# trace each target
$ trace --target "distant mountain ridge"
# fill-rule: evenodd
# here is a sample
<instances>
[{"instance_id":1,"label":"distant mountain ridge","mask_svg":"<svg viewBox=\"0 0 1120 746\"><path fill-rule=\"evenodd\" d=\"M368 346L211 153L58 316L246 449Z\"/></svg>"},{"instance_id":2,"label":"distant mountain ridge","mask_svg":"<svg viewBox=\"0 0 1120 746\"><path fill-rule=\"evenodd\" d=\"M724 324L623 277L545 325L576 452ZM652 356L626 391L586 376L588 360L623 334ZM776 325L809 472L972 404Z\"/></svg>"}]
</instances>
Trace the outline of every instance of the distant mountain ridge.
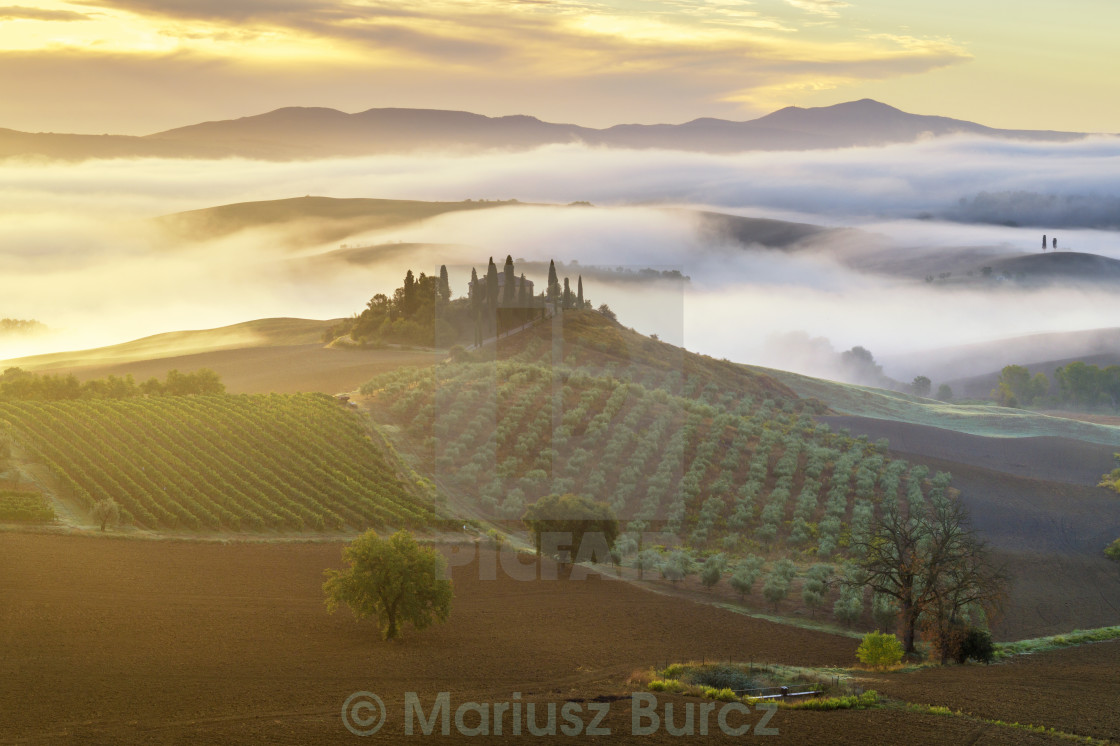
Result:
<instances>
[{"instance_id":1,"label":"distant mountain ridge","mask_svg":"<svg viewBox=\"0 0 1120 746\"><path fill-rule=\"evenodd\" d=\"M1001 138L1064 141L1085 137L1085 133L995 129L971 122L943 117L911 114L869 99L813 108L788 107L754 120L741 121L701 118L681 124L622 124L602 129L546 122L528 115L489 117L468 112L426 109L378 108L351 114L328 108L288 107L237 119L204 122L143 136L28 133L0 128L0 157L34 157L68 159L135 157L205 158L242 157L272 160L291 160L421 151L457 152L493 149L527 149L545 145L577 142L595 146L632 149L655 148L718 153L757 150L796 150L883 145L962 133Z\"/></svg>"}]
</instances>

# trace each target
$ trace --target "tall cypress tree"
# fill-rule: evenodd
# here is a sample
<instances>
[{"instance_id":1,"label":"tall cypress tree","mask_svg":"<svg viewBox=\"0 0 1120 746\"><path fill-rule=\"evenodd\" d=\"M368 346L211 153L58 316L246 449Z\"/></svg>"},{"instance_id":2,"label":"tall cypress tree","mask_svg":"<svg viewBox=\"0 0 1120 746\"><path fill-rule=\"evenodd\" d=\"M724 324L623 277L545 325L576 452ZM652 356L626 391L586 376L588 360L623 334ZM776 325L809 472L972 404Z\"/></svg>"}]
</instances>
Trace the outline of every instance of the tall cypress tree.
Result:
<instances>
[{"instance_id":1,"label":"tall cypress tree","mask_svg":"<svg viewBox=\"0 0 1120 746\"><path fill-rule=\"evenodd\" d=\"M579 274L577 282L577 308L582 310L585 306L584 297L583 293L582 276Z\"/></svg>"},{"instance_id":2,"label":"tall cypress tree","mask_svg":"<svg viewBox=\"0 0 1120 746\"><path fill-rule=\"evenodd\" d=\"M526 279L524 273L521 273L519 281L518 295L517 302L517 306L522 309L526 309L530 307L531 303Z\"/></svg>"},{"instance_id":3,"label":"tall cypress tree","mask_svg":"<svg viewBox=\"0 0 1120 746\"><path fill-rule=\"evenodd\" d=\"M406 319L410 318L415 307L416 284L412 270L410 268L406 274L403 285L402 304L402 316Z\"/></svg>"},{"instance_id":4,"label":"tall cypress tree","mask_svg":"<svg viewBox=\"0 0 1120 746\"><path fill-rule=\"evenodd\" d=\"M572 294L570 289L569 278L565 276L563 284L563 288L562 305L565 310L572 308Z\"/></svg>"},{"instance_id":5,"label":"tall cypress tree","mask_svg":"<svg viewBox=\"0 0 1120 746\"><path fill-rule=\"evenodd\" d=\"M486 278L486 293L487 305L492 308L496 308L498 304L498 274L496 266L491 256L489 261Z\"/></svg>"},{"instance_id":6,"label":"tall cypress tree","mask_svg":"<svg viewBox=\"0 0 1120 746\"><path fill-rule=\"evenodd\" d=\"M486 278L486 282L487 304L486 309L488 324L488 328L492 326L495 333L497 332L497 314L496 310L499 304L499 296L498 271L496 265L491 257L489 261Z\"/></svg>"},{"instance_id":7,"label":"tall cypress tree","mask_svg":"<svg viewBox=\"0 0 1120 746\"><path fill-rule=\"evenodd\" d=\"M439 294L443 301L445 303L449 302L451 293L449 285L449 280L446 265L441 265L440 270L438 289Z\"/></svg>"},{"instance_id":8,"label":"tall cypress tree","mask_svg":"<svg viewBox=\"0 0 1120 746\"><path fill-rule=\"evenodd\" d=\"M484 288L478 279L476 269L472 267L471 271L470 294L470 303L472 315L474 323L474 330L475 346L481 345L481 309L483 301Z\"/></svg>"},{"instance_id":9,"label":"tall cypress tree","mask_svg":"<svg viewBox=\"0 0 1120 746\"><path fill-rule=\"evenodd\" d=\"M514 304L515 297L515 283L514 264L511 256L507 254L503 270L503 280L504 284L503 293L503 305L509 307Z\"/></svg>"},{"instance_id":10,"label":"tall cypress tree","mask_svg":"<svg viewBox=\"0 0 1120 746\"><path fill-rule=\"evenodd\" d=\"M547 296L550 301L554 304L558 301L559 297L560 288L554 261L550 260L548 277Z\"/></svg>"}]
</instances>

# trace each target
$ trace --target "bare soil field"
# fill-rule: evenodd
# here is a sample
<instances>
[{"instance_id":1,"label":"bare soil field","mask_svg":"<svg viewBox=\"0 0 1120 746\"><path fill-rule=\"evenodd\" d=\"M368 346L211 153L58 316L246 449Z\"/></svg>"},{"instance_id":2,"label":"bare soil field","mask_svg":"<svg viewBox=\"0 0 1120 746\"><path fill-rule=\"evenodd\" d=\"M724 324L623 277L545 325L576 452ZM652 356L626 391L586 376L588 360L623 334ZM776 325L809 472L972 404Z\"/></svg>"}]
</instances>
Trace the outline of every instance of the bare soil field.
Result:
<instances>
[{"instance_id":1,"label":"bare soil field","mask_svg":"<svg viewBox=\"0 0 1120 746\"><path fill-rule=\"evenodd\" d=\"M341 565L339 543L219 543L107 539L97 537L0 533L0 743L358 743L341 722L342 703L355 691L379 692L388 711L385 726L371 742L404 744L404 692L415 692L428 709L438 692L449 692L451 704L512 701L515 692L544 711L549 703L610 701L602 742L681 743L661 729L653 736L630 736L629 675L674 660L726 658L808 665L845 665L853 660L855 640L767 623L605 579L516 581L499 571L493 580L483 578L494 557L488 551L454 569L455 597L451 621L393 643L380 642L371 622L357 622L346 612L327 616L321 596L322 569ZM779 711L771 721L781 743L954 743L979 739L993 743L1051 743L1050 738L962 719L887 710L829 713ZM452 725L451 736L412 737L444 743L463 740ZM675 702L680 713L687 700L666 695L657 705ZM493 736L471 741L501 743L523 739ZM477 556L470 546L455 561Z\"/></svg>"},{"instance_id":2,"label":"bare soil field","mask_svg":"<svg viewBox=\"0 0 1120 746\"><path fill-rule=\"evenodd\" d=\"M210 368L217 372L230 393L283 393L316 392L333 393L353 391L373 376L405 366L430 366L444 359L445 355L428 351L390 348L380 349L347 349L327 348L317 343L311 344L221 350L108 365L95 365L53 368L51 374L74 374L82 380L114 375L118 376L131 375L138 381L153 377L164 378L169 370L191 371L200 368Z\"/></svg>"},{"instance_id":3,"label":"bare soil field","mask_svg":"<svg viewBox=\"0 0 1120 746\"><path fill-rule=\"evenodd\" d=\"M962 433L940 428L889 420L850 416L822 416L817 419L836 429L845 427L858 434L867 434L871 439L888 438L891 450L911 456L915 454L961 463L1018 476L1081 485L1095 486L1103 475L1113 468L1114 447L1069 438L1051 437L1020 437L998 438ZM1104 425L1113 423L1087 419Z\"/></svg>"},{"instance_id":4,"label":"bare soil field","mask_svg":"<svg viewBox=\"0 0 1120 746\"><path fill-rule=\"evenodd\" d=\"M979 534L990 543L998 560L1005 561L1013 579L1005 616L993 629L996 639L1013 640L1120 623L1120 568L1103 556L1103 549L1120 534L1120 501L1115 494L1095 486L1101 475L1111 469L1111 447L1060 438L988 438L910 424L854 417L826 417L830 424L874 437L889 437L892 451L934 470L949 470Z\"/></svg>"},{"instance_id":5,"label":"bare soil field","mask_svg":"<svg viewBox=\"0 0 1120 746\"><path fill-rule=\"evenodd\" d=\"M873 682L878 691L913 702L944 706L989 719L1042 725L1067 732L1115 741L1120 740L1120 694L1116 675L1120 667L1120 641L1110 641L1015 658L1008 662L990 666L972 665L930 669L910 674L883 674Z\"/></svg>"}]
</instances>

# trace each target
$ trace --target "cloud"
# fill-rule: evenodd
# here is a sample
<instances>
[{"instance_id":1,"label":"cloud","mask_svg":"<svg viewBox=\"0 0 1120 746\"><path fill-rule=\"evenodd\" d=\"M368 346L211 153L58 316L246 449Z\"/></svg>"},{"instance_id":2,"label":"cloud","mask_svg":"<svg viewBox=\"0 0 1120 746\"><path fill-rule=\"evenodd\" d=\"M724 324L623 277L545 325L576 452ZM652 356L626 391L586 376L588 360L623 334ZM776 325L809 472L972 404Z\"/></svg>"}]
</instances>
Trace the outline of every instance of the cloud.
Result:
<instances>
[{"instance_id":1,"label":"cloud","mask_svg":"<svg viewBox=\"0 0 1120 746\"><path fill-rule=\"evenodd\" d=\"M796 8L812 13L830 17L835 17L839 15L839 9L850 6L849 4L840 0L785 0L786 3Z\"/></svg>"},{"instance_id":2,"label":"cloud","mask_svg":"<svg viewBox=\"0 0 1120 746\"><path fill-rule=\"evenodd\" d=\"M376 291L391 291L406 268L481 265L489 255L633 267L676 268L693 279L689 285L639 289L623 283L585 282L587 295L616 309L625 323L718 357L788 367L813 365L791 348L777 352L767 339L801 330L811 338L825 337L836 351L862 345L883 361L920 349L1021 334L1112 326L1120 315L1120 293L1082 288L1000 289L935 287L902 274L885 275L868 270L866 256L902 267L980 247L995 257L1037 252L1040 230L996 225L959 225L935 219L972 194L1038 189L1054 195L1095 194L1108 205L1120 194L1120 139L1098 137L1070 143L1005 142L975 138L950 138L888 148L721 156L661 151L609 151L569 144L525 152L437 158L394 156L287 163L240 161L95 161L79 164L0 164L0 316L36 319L71 332L72 347L99 344L166 330L218 325L278 314L326 318L351 314ZM598 209L517 207L475 211L351 237L346 243L391 244L400 241L442 245L425 253L389 252L384 262L369 267L327 266L312 274L300 260L339 248L306 242L292 255L273 231L250 232L195 246L174 246L134 222L155 215L231 202L284 198L306 194L442 200L517 198L525 202L593 201ZM866 231L791 252L748 246L700 229L689 214L660 208L675 204L752 216L768 216ZM1061 245L1120 258L1116 231L1062 229Z\"/></svg>"},{"instance_id":3,"label":"cloud","mask_svg":"<svg viewBox=\"0 0 1120 746\"><path fill-rule=\"evenodd\" d=\"M0 8L0 21L15 20L57 21L66 22L90 20L93 16L73 11L44 9L21 6L5 6Z\"/></svg>"},{"instance_id":4,"label":"cloud","mask_svg":"<svg viewBox=\"0 0 1120 746\"><path fill-rule=\"evenodd\" d=\"M64 38L44 37L38 46L4 54L5 66L18 64L23 74L0 79L0 97L15 104L6 110L3 126L36 130L138 133L156 131L208 119L243 116L289 105L321 105L353 111L383 105L463 109L488 114L524 113L552 120L602 126L634 121L661 122L708 116L743 118L789 103L807 87L836 87L924 72L967 60L967 54L946 41L921 45L869 34L840 39L789 23L790 18L745 3L684 3L668 0L643 4L642 13L626 3L579 2L517 3L490 1L437 0L414 4L328 0L227 1L85 0L104 18L96 27ZM67 118L64 102L76 110Z\"/></svg>"}]
</instances>

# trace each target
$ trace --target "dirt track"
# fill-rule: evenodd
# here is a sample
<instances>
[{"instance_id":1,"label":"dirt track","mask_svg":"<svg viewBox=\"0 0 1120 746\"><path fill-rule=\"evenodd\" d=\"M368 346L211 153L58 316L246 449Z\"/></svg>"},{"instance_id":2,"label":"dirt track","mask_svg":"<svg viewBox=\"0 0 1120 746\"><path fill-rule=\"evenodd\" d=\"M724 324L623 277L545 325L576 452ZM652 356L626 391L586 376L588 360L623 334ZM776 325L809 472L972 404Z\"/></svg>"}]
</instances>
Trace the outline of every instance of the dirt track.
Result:
<instances>
[{"instance_id":1,"label":"dirt track","mask_svg":"<svg viewBox=\"0 0 1120 746\"><path fill-rule=\"evenodd\" d=\"M341 703L354 691L380 692L390 717L372 743L410 743L403 733L403 692L416 691L425 704L440 691L450 692L452 703L510 701L515 691L539 706L608 694L624 698L611 704L606 724L614 734L603 742L682 743L670 735L624 738L630 728L628 675L649 665L704 656L808 664L847 664L853 659L854 640L770 624L605 580L519 582L499 574L495 580L480 580L478 563L457 567L454 576L456 597L451 622L393 644L378 641L370 624L324 612L320 588L323 567L339 565L339 544L222 544L127 540L0 533L0 646L0 743L359 743L341 724ZM867 712L816 713L780 711L769 725L779 728L778 743L956 743L980 738L993 743L1052 743L1031 734L963 720L884 709ZM490 738L474 742L504 743L538 739ZM418 741L450 742L463 739L415 736ZM672 700L681 711L687 700L667 696L659 705Z\"/></svg>"}]
</instances>

